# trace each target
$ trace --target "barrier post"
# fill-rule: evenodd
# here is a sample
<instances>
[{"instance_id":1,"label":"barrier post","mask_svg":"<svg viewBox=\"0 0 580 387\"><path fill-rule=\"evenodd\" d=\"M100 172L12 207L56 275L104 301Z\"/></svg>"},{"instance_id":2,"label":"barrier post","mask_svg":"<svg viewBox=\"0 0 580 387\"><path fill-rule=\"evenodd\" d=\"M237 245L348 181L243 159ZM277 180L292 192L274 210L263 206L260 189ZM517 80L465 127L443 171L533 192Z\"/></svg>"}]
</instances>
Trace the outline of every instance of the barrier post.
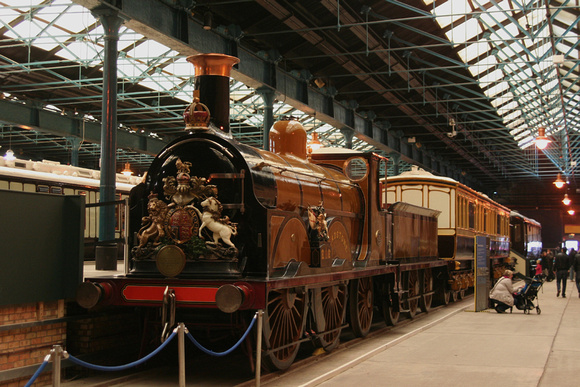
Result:
<instances>
[{"instance_id":1,"label":"barrier post","mask_svg":"<svg viewBox=\"0 0 580 387\"><path fill-rule=\"evenodd\" d=\"M184 343L185 335L185 327L184 323L178 323L178 351L179 373L179 387L186 387L185 368L185 341Z\"/></svg>"},{"instance_id":2,"label":"barrier post","mask_svg":"<svg viewBox=\"0 0 580 387\"><path fill-rule=\"evenodd\" d=\"M51 351L51 355L53 363L52 376L53 387L60 387L61 383L61 357L63 354L63 348L59 345L54 345Z\"/></svg>"},{"instance_id":3,"label":"barrier post","mask_svg":"<svg viewBox=\"0 0 580 387\"><path fill-rule=\"evenodd\" d=\"M259 310L258 313L257 338L256 358L255 377L255 385L258 387L260 386L261 370L261 360L262 338L262 334L263 314L263 310Z\"/></svg>"}]
</instances>

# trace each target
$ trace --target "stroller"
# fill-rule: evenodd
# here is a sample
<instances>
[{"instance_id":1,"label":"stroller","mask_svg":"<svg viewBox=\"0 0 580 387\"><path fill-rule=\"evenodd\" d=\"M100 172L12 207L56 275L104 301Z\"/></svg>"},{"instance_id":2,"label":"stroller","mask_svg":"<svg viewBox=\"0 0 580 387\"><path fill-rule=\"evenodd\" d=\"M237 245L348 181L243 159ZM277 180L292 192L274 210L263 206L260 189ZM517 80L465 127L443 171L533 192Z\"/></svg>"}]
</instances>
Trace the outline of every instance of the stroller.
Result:
<instances>
[{"instance_id":1,"label":"stroller","mask_svg":"<svg viewBox=\"0 0 580 387\"><path fill-rule=\"evenodd\" d=\"M543 276L535 277L533 278L524 276L520 273L515 273L515 277L525 280L525 286L519 290L514 296L514 305L518 309L524 311L524 314L530 314L532 309L536 309L537 314L541 314L541 310L539 304L537 300L538 292L542 287L544 282ZM534 300L536 300L536 304L534 304Z\"/></svg>"}]
</instances>

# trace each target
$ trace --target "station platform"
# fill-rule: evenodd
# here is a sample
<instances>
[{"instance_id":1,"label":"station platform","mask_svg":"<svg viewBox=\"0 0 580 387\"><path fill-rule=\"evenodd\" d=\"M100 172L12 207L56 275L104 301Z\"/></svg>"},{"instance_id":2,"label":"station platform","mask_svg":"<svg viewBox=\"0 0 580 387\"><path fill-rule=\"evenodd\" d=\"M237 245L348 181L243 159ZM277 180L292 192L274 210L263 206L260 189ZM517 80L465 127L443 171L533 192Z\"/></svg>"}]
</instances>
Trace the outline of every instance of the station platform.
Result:
<instances>
[{"instance_id":1,"label":"station platform","mask_svg":"<svg viewBox=\"0 0 580 387\"><path fill-rule=\"evenodd\" d=\"M324 386L357 385L366 387L387 385L404 386L435 386L467 385L471 387L524 386L579 386L577 378L580 372L580 341L578 333L580 318L580 299L574 282L567 280L567 298L556 297L556 282L545 282L535 302L541 307L541 315L534 310L528 315L514 307L512 313L498 314L492 309L474 313L474 297L470 296L461 301L437 308L426 314L420 314L412 321L405 321L393 328L341 346L330 353L314 356L282 373L262 375L260 386ZM63 384L71 387L91 385L108 386L114 385L133 386L176 386L176 369L169 372L159 372L132 380L122 379L118 382L86 380ZM198 377L188 375L187 386L212 385L247 387L258 385L255 380L230 382L215 380L201 381ZM98 271L94 274L112 275L112 272ZM516 281L513 288L524 285L522 281Z\"/></svg>"},{"instance_id":2,"label":"station platform","mask_svg":"<svg viewBox=\"0 0 580 387\"><path fill-rule=\"evenodd\" d=\"M304 368L291 371L277 379L261 384L265 386L336 386L342 385L375 386L385 385L406 386L440 386L467 385L471 387L522 386L537 386L542 387L579 385L580 360L580 340L578 332L580 317L580 299L574 282L567 280L567 298L556 297L556 282L546 282L538 295L541 315L533 311L528 315L514 308L513 313L499 314L492 309L475 313L473 296L431 313L420 321L391 330L382 337L363 341L338 355L321 358Z\"/></svg>"}]
</instances>

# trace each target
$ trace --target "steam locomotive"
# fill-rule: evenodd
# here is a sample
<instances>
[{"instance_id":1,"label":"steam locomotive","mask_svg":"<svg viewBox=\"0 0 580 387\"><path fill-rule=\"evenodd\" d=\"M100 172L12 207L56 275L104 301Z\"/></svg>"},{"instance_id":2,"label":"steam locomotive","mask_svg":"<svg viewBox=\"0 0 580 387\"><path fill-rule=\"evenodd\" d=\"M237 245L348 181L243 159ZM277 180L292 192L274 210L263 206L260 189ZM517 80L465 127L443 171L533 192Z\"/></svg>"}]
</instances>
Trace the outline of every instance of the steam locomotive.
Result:
<instances>
[{"instance_id":1,"label":"steam locomotive","mask_svg":"<svg viewBox=\"0 0 580 387\"><path fill-rule=\"evenodd\" d=\"M262 358L270 369L286 369L293 363L302 342L309 341L327 350L334 348L347 321L356 336L365 336L370 330L375 310L380 311L387 324L396 324L401 314L412 317L419 311L429 311L435 298L446 303L452 293L457 261L438 259L438 210L402 202L387 204L381 189L380 174L387 160L377 155L344 149L308 150L306 130L297 122L290 120L277 122L270 131L270 152L238 143L229 133L229 73L239 59L221 54L202 54L187 58L195 67L195 98L184 114L185 134L162 150L151 164L146 180L131 191L131 212L133 240L129 265L124 276L90 278L79 288L77 302L88 309L102 304L161 308L164 333L169 331L181 312L209 330L216 321L248 325L256 310L264 310Z\"/></svg>"}]
</instances>

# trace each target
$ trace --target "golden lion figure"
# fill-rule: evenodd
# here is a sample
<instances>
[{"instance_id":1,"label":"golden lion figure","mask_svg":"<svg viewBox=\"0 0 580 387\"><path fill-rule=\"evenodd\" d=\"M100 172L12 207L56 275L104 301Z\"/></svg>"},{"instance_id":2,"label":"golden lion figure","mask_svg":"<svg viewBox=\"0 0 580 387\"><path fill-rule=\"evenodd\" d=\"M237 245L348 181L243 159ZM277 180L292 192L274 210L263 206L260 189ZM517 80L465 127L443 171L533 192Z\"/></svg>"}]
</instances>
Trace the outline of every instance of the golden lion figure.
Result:
<instances>
[{"instance_id":1,"label":"golden lion figure","mask_svg":"<svg viewBox=\"0 0 580 387\"><path fill-rule=\"evenodd\" d=\"M147 206L149 215L142 218L142 223L145 224L138 232L139 248L143 248L150 240L155 247L160 244L160 239L165 236L164 223L165 218L168 211L167 204L156 197L156 195L151 195Z\"/></svg>"},{"instance_id":2,"label":"golden lion figure","mask_svg":"<svg viewBox=\"0 0 580 387\"><path fill-rule=\"evenodd\" d=\"M237 235L237 227L235 223L230 222L228 217L220 219L222 208L221 204L215 197L209 197L201 203L204 211L202 215L202 224L199 230L199 236L201 237L202 229L206 227L213 233L213 242L217 245L220 238L227 245L231 247L236 248L230 239L232 235Z\"/></svg>"}]
</instances>

